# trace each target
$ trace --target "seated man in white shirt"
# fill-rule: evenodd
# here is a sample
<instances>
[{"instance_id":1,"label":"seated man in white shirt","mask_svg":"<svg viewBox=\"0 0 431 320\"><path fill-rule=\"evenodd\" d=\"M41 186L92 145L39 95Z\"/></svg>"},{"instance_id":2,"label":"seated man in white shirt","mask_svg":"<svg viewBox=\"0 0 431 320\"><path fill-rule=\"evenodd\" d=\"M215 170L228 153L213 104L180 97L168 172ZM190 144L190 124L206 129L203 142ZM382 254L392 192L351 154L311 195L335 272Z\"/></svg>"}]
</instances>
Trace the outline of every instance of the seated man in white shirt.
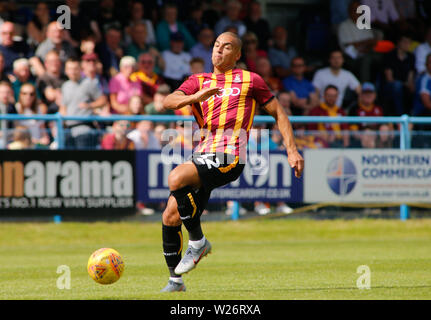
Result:
<instances>
[{"instance_id":1,"label":"seated man in white shirt","mask_svg":"<svg viewBox=\"0 0 431 320\"><path fill-rule=\"evenodd\" d=\"M349 18L341 23L338 28L338 34L339 45L345 55L346 55L347 61L352 70L356 71L362 82L372 82L372 64L380 57L373 49L377 41L372 30L370 29L359 29L356 24L360 14L357 13L357 9L360 5L360 1L353 1L349 6Z\"/></svg>"},{"instance_id":2,"label":"seated man in white shirt","mask_svg":"<svg viewBox=\"0 0 431 320\"><path fill-rule=\"evenodd\" d=\"M342 107L346 89L349 89L359 94L361 90L360 83L356 77L349 71L342 68L344 61L343 55L341 51L336 50L330 53L329 62L329 67L323 68L318 70L315 74L312 81L313 86L317 89L321 99L323 98L323 92L325 88L329 85L335 85L338 89L338 95L336 105Z\"/></svg>"},{"instance_id":3,"label":"seated man in white shirt","mask_svg":"<svg viewBox=\"0 0 431 320\"><path fill-rule=\"evenodd\" d=\"M163 74L166 83L170 85L171 88L175 89L179 87L185 78L191 74L190 67L190 61L192 57L189 53L184 51L184 38L181 33L173 33L170 38L170 42L171 48L162 52L162 57L165 62L165 68Z\"/></svg>"}]
</instances>

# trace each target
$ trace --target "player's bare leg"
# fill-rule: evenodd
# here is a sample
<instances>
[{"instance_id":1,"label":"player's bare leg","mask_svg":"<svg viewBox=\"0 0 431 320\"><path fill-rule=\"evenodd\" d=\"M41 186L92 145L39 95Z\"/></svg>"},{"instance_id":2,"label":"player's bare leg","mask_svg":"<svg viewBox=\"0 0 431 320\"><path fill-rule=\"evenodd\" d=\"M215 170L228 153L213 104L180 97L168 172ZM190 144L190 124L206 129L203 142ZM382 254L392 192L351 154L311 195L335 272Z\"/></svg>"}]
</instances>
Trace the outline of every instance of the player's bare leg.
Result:
<instances>
[{"instance_id":1,"label":"player's bare leg","mask_svg":"<svg viewBox=\"0 0 431 320\"><path fill-rule=\"evenodd\" d=\"M181 291L185 291L185 287L180 274L191 271L203 256L204 256L210 251L211 247L209 243L205 238L202 232L200 222L200 218L203 208L200 207L200 201L196 194L196 190L201 186L200 178L194 164L190 161L176 167L169 175L168 180L169 187L171 191L167 206L162 216L163 228L163 245L165 258L170 272L170 279L166 287L162 291L166 292ZM181 225L183 222L189 233L189 246L183 259L181 259L182 247L182 240ZM189 266L185 272L184 271L184 259ZM177 270L178 265L183 267Z\"/></svg>"}]
</instances>

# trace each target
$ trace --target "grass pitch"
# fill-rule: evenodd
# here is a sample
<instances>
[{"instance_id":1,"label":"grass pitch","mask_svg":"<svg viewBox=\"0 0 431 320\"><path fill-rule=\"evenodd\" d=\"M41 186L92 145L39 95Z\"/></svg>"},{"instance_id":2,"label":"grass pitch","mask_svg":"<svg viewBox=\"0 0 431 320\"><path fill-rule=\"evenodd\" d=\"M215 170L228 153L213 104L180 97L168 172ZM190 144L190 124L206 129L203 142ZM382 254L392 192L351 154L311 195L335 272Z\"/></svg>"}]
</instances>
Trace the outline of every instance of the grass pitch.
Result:
<instances>
[{"instance_id":1,"label":"grass pitch","mask_svg":"<svg viewBox=\"0 0 431 320\"><path fill-rule=\"evenodd\" d=\"M326 221L304 220L260 220L233 222L208 222L203 225L204 232L213 245L213 253L201 261L196 269L184 276L187 293L161 294L160 289L166 284L168 276L162 252L160 223L6 223L0 224L0 299L233 299L283 299L431 299L431 220L413 220L404 222L393 220L344 220ZM95 283L88 275L86 269L87 261L92 251L102 247L113 247L123 255L126 267L123 276L117 283L106 286ZM371 289L358 289L356 285L358 277L357 267L365 264L371 269ZM65 264L71 269L71 289L57 289L57 279L63 274L57 274L57 267Z\"/></svg>"}]
</instances>

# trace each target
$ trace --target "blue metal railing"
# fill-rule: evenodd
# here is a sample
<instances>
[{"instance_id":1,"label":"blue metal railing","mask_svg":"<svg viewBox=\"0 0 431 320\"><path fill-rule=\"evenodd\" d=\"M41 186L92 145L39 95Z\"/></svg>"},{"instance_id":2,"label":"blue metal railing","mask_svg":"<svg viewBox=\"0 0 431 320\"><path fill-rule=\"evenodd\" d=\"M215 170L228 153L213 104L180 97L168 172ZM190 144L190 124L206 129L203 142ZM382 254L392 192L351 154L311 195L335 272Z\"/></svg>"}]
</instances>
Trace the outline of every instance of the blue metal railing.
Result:
<instances>
[{"instance_id":1,"label":"blue metal railing","mask_svg":"<svg viewBox=\"0 0 431 320\"><path fill-rule=\"evenodd\" d=\"M119 120L138 121L147 120L155 122L171 122L180 120L187 121L194 121L194 116L158 115L141 115L131 116L119 115L112 115L108 117L96 116L63 116L60 113L47 115L28 115L6 114L0 114L0 120L14 121L17 120L31 120L52 121L56 122L57 134L55 138L59 149L65 148L64 129L64 122L69 120L85 122L110 122ZM411 138L409 128L409 124L431 124L431 117L411 117L407 115L403 115L400 117L352 117L348 116L344 117L308 116L290 116L289 118L292 123L393 123L400 124L400 149L403 150L409 149L411 145ZM264 123L274 123L275 119L271 116L255 116L254 121L255 124ZM406 220L409 216L409 207L406 205L400 205L400 216L401 220ZM239 220L239 206L237 201L233 208L232 220Z\"/></svg>"}]
</instances>

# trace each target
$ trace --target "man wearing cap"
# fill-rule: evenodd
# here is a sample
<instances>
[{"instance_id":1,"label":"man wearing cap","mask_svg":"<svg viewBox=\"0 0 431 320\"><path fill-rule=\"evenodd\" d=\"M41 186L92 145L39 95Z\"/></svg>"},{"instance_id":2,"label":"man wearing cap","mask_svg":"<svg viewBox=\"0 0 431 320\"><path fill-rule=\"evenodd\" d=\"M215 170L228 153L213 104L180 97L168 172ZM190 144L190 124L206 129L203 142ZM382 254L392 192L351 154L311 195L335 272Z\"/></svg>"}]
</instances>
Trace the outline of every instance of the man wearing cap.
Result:
<instances>
[{"instance_id":1,"label":"man wearing cap","mask_svg":"<svg viewBox=\"0 0 431 320\"><path fill-rule=\"evenodd\" d=\"M162 52L162 57L165 62L165 68L163 74L165 80L171 87L175 89L181 84L185 77L191 74L190 67L190 61L192 57L189 53L184 51L184 36L180 33L173 33L170 37L170 49Z\"/></svg>"},{"instance_id":2,"label":"man wearing cap","mask_svg":"<svg viewBox=\"0 0 431 320\"><path fill-rule=\"evenodd\" d=\"M379 117L384 116L383 109L379 106L374 103L377 97L376 90L374 84L368 82L362 83L362 89L359 95L357 103L355 104L349 109L348 114L350 116L372 117L370 116ZM349 129L353 132L351 142L351 146L357 146L360 141L360 137L357 131L362 131L365 126L372 129L377 130L378 128L378 124L366 124L357 123L349 125Z\"/></svg>"}]
</instances>

